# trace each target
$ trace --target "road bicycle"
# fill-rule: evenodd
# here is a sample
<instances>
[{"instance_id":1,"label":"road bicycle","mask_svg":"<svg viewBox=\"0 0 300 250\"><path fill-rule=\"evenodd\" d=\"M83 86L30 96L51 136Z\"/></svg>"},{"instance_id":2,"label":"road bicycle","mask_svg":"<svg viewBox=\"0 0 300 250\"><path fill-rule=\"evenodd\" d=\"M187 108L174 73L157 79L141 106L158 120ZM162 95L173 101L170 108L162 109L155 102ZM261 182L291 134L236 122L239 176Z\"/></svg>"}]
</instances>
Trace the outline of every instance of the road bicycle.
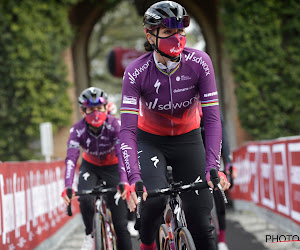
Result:
<instances>
[{"instance_id":1,"label":"road bicycle","mask_svg":"<svg viewBox=\"0 0 300 250\"><path fill-rule=\"evenodd\" d=\"M172 182L169 187L147 191L148 195L147 198L156 197L162 195L168 195L169 199L166 208L164 212L164 223L160 226L159 230L158 241L158 248L161 250L195 250L196 248L192 237L188 229L184 213L182 206L182 201L179 195L180 193L185 192L196 190L204 189L209 187L207 182L195 182L188 184L182 184L182 182ZM141 220L141 209L142 203L143 185L143 181L138 181L135 187L139 203L136 210L136 223L135 228L139 231ZM223 190L219 183L218 173L216 169L212 169L210 172L211 179L215 187L217 187L222 193L223 191L224 203L226 198Z\"/></svg>"},{"instance_id":2,"label":"road bicycle","mask_svg":"<svg viewBox=\"0 0 300 250\"><path fill-rule=\"evenodd\" d=\"M105 183L101 181L100 185L96 186L91 190L84 190L75 192L75 196L92 195L94 196L94 210L95 212L93 220L93 229L92 236L94 240L94 250L117 250L116 236L112 220L111 212L106 203L103 195L110 194L114 194L117 192L117 188L109 188L105 187ZM71 202L67 208L67 212L70 217L72 214L71 207ZM69 198L72 197L72 189L67 189L67 194Z\"/></svg>"}]
</instances>

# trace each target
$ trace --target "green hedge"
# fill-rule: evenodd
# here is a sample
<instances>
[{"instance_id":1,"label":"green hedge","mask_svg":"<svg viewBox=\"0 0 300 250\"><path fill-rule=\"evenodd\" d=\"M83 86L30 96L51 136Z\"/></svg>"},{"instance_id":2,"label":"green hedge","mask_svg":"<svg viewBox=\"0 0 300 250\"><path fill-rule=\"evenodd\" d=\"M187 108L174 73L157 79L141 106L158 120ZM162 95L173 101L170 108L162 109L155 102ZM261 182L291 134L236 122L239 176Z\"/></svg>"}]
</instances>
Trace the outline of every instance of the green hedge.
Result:
<instances>
[{"instance_id":1,"label":"green hedge","mask_svg":"<svg viewBox=\"0 0 300 250\"><path fill-rule=\"evenodd\" d=\"M243 0L227 0L221 1L221 17L223 25L222 29L225 39L225 47L229 52L232 62L232 70L235 78L236 86L236 92L238 103L239 118L246 131L256 139L269 139L283 136L300 135L300 20L300 5L298 0L267 0L263 1Z\"/></svg>"},{"instance_id":2,"label":"green hedge","mask_svg":"<svg viewBox=\"0 0 300 250\"><path fill-rule=\"evenodd\" d=\"M39 124L43 122L52 122L55 132L58 127L69 125L71 110L71 105L66 90L70 84L66 81L67 70L62 57L63 51L70 46L72 39L72 32L68 20L68 9L73 0L56 1L38 1L28 0L24 1L14 0L1 1L0 6L0 96L1 103L0 114L0 160L30 160L34 153L32 149L39 139Z\"/></svg>"}]
</instances>

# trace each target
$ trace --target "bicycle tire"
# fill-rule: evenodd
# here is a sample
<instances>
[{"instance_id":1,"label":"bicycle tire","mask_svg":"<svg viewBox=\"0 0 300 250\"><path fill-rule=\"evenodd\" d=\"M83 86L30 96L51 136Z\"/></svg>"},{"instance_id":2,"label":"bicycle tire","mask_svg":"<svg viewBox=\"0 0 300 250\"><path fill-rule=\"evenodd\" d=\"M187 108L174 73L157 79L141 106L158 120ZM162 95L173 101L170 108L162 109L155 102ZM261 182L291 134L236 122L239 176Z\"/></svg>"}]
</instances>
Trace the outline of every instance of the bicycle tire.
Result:
<instances>
[{"instance_id":1,"label":"bicycle tire","mask_svg":"<svg viewBox=\"0 0 300 250\"><path fill-rule=\"evenodd\" d=\"M189 231L186 227L183 227L179 229L177 236L177 246L179 250L196 250L196 248L192 237L190 232Z\"/></svg>"},{"instance_id":2,"label":"bicycle tire","mask_svg":"<svg viewBox=\"0 0 300 250\"><path fill-rule=\"evenodd\" d=\"M100 214L96 213L94 217L94 230L93 234L94 240L94 250L102 250L106 249L106 247L104 248L103 235L103 223L102 216Z\"/></svg>"},{"instance_id":3,"label":"bicycle tire","mask_svg":"<svg viewBox=\"0 0 300 250\"><path fill-rule=\"evenodd\" d=\"M106 218L109 224L109 227L105 229L110 231L106 232L106 243L108 250L117 250L117 248L116 235L114 230L114 226L112 222L112 219L111 212L108 208L106 211Z\"/></svg>"},{"instance_id":4,"label":"bicycle tire","mask_svg":"<svg viewBox=\"0 0 300 250\"><path fill-rule=\"evenodd\" d=\"M166 224L161 224L160 228L159 229L159 250L170 250L169 244L167 243L168 239L168 233Z\"/></svg>"}]
</instances>

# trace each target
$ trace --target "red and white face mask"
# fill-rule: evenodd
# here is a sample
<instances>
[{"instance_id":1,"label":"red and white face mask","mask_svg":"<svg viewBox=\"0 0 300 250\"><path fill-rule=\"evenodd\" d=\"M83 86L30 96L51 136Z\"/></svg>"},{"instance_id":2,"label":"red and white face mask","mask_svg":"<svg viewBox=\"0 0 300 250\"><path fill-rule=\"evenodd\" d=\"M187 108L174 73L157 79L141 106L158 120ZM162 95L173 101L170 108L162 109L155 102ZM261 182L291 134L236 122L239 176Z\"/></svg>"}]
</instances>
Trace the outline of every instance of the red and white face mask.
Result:
<instances>
[{"instance_id":1,"label":"red and white face mask","mask_svg":"<svg viewBox=\"0 0 300 250\"><path fill-rule=\"evenodd\" d=\"M165 38L159 37L160 39L158 49L164 53L172 57L178 57L182 52L186 44L186 36L183 36L177 33Z\"/></svg>"},{"instance_id":2,"label":"red and white face mask","mask_svg":"<svg viewBox=\"0 0 300 250\"><path fill-rule=\"evenodd\" d=\"M96 110L96 111L91 112L93 113L86 114L85 119L87 123L94 127L99 128L105 121L107 117L107 114L105 112L101 112Z\"/></svg>"}]
</instances>

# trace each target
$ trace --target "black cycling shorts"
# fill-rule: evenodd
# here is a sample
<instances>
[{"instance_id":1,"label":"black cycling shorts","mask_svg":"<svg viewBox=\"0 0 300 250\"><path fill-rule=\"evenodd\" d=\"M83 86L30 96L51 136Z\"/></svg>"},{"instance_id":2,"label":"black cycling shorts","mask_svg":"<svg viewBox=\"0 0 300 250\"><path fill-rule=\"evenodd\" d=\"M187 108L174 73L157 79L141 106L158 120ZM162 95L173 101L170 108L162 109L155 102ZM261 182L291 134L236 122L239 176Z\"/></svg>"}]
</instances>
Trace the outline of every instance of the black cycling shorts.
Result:
<instances>
[{"instance_id":1,"label":"black cycling shorts","mask_svg":"<svg viewBox=\"0 0 300 250\"><path fill-rule=\"evenodd\" d=\"M154 135L138 129L138 158L144 184L147 190L151 190L157 188L162 188L168 186L167 175L167 165L172 166L173 176L174 181L181 181L185 184L193 182L200 178L205 181L205 170L206 164L205 155L205 151L202 140L200 129L197 129L185 134L174 136L164 136ZM213 228L211 224L211 211L213 204L213 197L209 189L205 189L197 192L188 192L181 194L182 201L188 227L193 237L197 249L201 249L210 250L215 249L214 241L212 232ZM167 200L167 196L163 196L155 198L147 199L142 208L142 223L140 233L141 239L144 244L151 244L154 240L158 229L161 223L161 219Z\"/></svg>"}]
</instances>

